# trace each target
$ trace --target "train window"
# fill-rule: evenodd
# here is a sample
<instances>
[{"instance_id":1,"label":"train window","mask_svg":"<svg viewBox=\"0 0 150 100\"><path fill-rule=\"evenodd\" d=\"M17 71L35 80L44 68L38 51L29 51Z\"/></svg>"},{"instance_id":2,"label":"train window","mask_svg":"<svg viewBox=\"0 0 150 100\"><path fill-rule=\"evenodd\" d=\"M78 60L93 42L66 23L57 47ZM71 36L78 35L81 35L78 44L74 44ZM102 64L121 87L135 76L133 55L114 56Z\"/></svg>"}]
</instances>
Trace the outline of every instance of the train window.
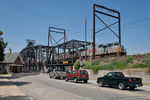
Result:
<instances>
[{"instance_id":1,"label":"train window","mask_svg":"<svg viewBox=\"0 0 150 100\"><path fill-rule=\"evenodd\" d=\"M119 43L114 43L114 47L115 46L119 45Z\"/></svg>"},{"instance_id":2,"label":"train window","mask_svg":"<svg viewBox=\"0 0 150 100\"><path fill-rule=\"evenodd\" d=\"M113 46L112 42L111 44L108 44L108 47L112 47Z\"/></svg>"},{"instance_id":3,"label":"train window","mask_svg":"<svg viewBox=\"0 0 150 100\"><path fill-rule=\"evenodd\" d=\"M102 45L97 46L100 48L101 48L104 46Z\"/></svg>"}]
</instances>

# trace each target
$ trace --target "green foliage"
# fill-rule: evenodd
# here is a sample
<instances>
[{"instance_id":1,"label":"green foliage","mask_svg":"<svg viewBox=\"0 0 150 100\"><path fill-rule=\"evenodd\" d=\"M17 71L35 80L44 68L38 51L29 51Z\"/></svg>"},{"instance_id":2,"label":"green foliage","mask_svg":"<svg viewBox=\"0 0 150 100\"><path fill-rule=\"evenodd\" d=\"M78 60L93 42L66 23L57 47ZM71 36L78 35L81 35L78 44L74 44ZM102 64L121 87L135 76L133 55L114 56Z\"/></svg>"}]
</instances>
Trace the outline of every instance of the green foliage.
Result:
<instances>
[{"instance_id":1,"label":"green foliage","mask_svg":"<svg viewBox=\"0 0 150 100\"><path fill-rule=\"evenodd\" d=\"M104 60L105 63L109 63L109 60Z\"/></svg>"},{"instance_id":2,"label":"green foliage","mask_svg":"<svg viewBox=\"0 0 150 100\"><path fill-rule=\"evenodd\" d=\"M80 69L80 60L76 60L76 62L74 64L74 69L76 70Z\"/></svg>"},{"instance_id":3,"label":"green foliage","mask_svg":"<svg viewBox=\"0 0 150 100\"><path fill-rule=\"evenodd\" d=\"M148 73L150 73L150 58L143 60L143 62L148 69Z\"/></svg>"},{"instance_id":4,"label":"green foliage","mask_svg":"<svg viewBox=\"0 0 150 100\"><path fill-rule=\"evenodd\" d=\"M114 67L116 67L111 64L106 64L102 66L100 66L100 70L113 70Z\"/></svg>"},{"instance_id":5,"label":"green foliage","mask_svg":"<svg viewBox=\"0 0 150 100\"><path fill-rule=\"evenodd\" d=\"M127 57L126 62L128 64L129 63L133 63L133 58L134 57L131 56Z\"/></svg>"},{"instance_id":6,"label":"green foliage","mask_svg":"<svg viewBox=\"0 0 150 100\"><path fill-rule=\"evenodd\" d=\"M134 64L133 63L132 68L144 68L148 67L144 64L136 63L138 64Z\"/></svg>"},{"instance_id":7,"label":"green foliage","mask_svg":"<svg viewBox=\"0 0 150 100\"><path fill-rule=\"evenodd\" d=\"M83 66L84 69L90 69L90 61L86 61Z\"/></svg>"},{"instance_id":8,"label":"green foliage","mask_svg":"<svg viewBox=\"0 0 150 100\"><path fill-rule=\"evenodd\" d=\"M91 68L94 73L97 73L100 68L99 62L94 62L93 61L92 66Z\"/></svg>"},{"instance_id":9,"label":"green foliage","mask_svg":"<svg viewBox=\"0 0 150 100\"><path fill-rule=\"evenodd\" d=\"M119 69L123 69L127 67L127 65L126 61L117 61L113 60L110 64L106 64L102 66L100 66L100 69L109 70Z\"/></svg>"},{"instance_id":10,"label":"green foliage","mask_svg":"<svg viewBox=\"0 0 150 100\"><path fill-rule=\"evenodd\" d=\"M128 67L128 63L127 65L126 61L119 61L118 63L117 61L116 68L117 69L124 69Z\"/></svg>"},{"instance_id":11,"label":"green foliage","mask_svg":"<svg viewBox=\"0 0 150 100\"><path fill-rule=\"evenodd\" d=\"M134 68L148 68L148 73L150 73L150 58L143 60L143 62L141 63L133 64L133 57L131 56L129 56L125 59L127 60L121 61L119 61L113 60L111 63L103 65L100 65L98 61L97 63L97 61L92 63L90 68L90 61L88 61L84 63L84 67L82 68L86 69L90 69L95 73L97 73L99 69L100 70L114 70L119 69Z\"/></svg>"},{"instance_id":12,"label":"green foliage","mask_svg":"<svg viewBox=\"0 0 150 100\"><path fill-rule=\"evenodd\" d=\"M150 68L148 68L148 72L146 72L150 74Z\"/></svg>"},{"instance_id":13,"label":"green foliage","mask_svg":"<svg viewBox=\"0 0 150 100\"><path fill-rule=\"evenodd\" d=\"M147 65L150 65L150 58L143 60L143 63Z\"/></svg>"},{"instance_id":14,"label":"green foliage","mask_svg":"<svg viewBox=\"0 0 150 100\"><path fill-rule=\"evenodd\" d=\"M2 37L1 36L3 33L4 32L0 31L0 61L3 61L4 59L4 50L6 47L8 43L6 43L4 42Z\"/></svg>"}]
</instances>

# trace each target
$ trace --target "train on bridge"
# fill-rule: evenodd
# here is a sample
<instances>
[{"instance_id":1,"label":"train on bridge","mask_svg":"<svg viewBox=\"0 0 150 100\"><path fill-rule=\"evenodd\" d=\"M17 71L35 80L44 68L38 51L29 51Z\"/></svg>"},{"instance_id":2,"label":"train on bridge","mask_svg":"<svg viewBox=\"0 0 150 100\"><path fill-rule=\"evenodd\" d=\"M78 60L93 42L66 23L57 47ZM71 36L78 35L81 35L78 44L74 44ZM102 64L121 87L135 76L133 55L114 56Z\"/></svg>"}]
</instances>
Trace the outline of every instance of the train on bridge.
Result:
<instances>
[{"instance_id":1,"label":"train on bridge","mask_svg":"<svg viewBox=\"0 0 150 100\"><path fill-rule=\"evenodd\" d=\"M100 44L95 46L95 55L98 56L102 57L107 56L116 56L120 55L118 56L126 55L126 51L123 45L119 45L119 43L115 42L116 43L112 43ZM85 48L79 48L79 53L82 58L86 56L86 52ZM93 52L93 50L91 46L88 46L87 49L87 57L88 57L92 56ZM65 53L65 58L70 58L74 57L72 55L73 52L71 51L67 51L69 52ZM64 53L60 53L58 58L58 55L55 55L54 59L56 60L59 59L63 59L64 57Z\"/></svg>"}]
</instances>

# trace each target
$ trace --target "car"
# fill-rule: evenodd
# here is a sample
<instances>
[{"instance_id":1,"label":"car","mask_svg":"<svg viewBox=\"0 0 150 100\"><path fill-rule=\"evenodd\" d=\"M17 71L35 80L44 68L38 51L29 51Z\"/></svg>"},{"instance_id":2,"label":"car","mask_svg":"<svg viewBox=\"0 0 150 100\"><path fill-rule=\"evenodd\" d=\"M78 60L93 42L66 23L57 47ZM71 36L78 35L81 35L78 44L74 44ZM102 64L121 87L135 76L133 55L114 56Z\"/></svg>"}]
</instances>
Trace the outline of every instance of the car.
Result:
<instances>
[{"instance_id":1,"label":"car","mask_svg":"<svg viewBox=\"0 0 150 100\"><path fill-rule=\"evenodd\" d=\"M97 82L100 87L102 87L106 85L112 87L117 87L117 88L122 90L126 88L129 88L130 90L134 90L135 88L143 86L142 82L142 78L130 77L125 77L123 73L121 72L110 72L105 75L103 76L105 77L99 77L97 78Z\"/></svg>"},{"instance_id":2,"label":"car","mask_svg":"<svg viewBox=\"0 0 150 100\"><path fill-rule=\"evenodd\" d=\"M84 83L87 83L89 79L89 76L87 71L85 70L74 70L70 72L65 73L67 74L66 75L65 81L72 80L74 80L75 84L76 83L79 81L84 81Z\"/></svg>"},{"instance_id":3,"label":"car","mask_svg":"<svg viewBox=\"0 0 150 100\"><path fill-rule=\"evenodd\" d=\"M58 69L60 70L55 69L51 72L49 72L49 77L51 78L58 79L62 78L65 79L66 73L65 71Z\"/></svg>"}]
</instances>

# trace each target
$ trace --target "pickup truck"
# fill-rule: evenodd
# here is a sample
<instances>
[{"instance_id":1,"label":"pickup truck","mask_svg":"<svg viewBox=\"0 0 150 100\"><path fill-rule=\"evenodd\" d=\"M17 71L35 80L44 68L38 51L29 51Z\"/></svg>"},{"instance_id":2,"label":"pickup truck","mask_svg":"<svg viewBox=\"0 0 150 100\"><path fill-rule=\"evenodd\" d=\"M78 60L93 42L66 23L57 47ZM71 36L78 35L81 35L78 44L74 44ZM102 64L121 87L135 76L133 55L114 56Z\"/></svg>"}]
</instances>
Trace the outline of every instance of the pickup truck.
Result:
<instances>
[{"instance_id":1,"label":"pickup truck","mask_svg":"<svg viewBox=\"0 0 150 100\"><path fill-rule=\"evenodd\" d=\"M112 87L117 87L117 88L122 90L126 88L130 88L128 89L133 90L138 87L143 86L142 82L142 78L130 77L125 77L123 73L121 72L110 72L105 75L103 76L105 77L98 77L97 80L98 85L101 87L105 85Z\"/></svg>"},{"instance_id":2,"label":"pickup truck","mask_svg":"<svg viewBox=\"0 0 150 100\"><path fill-rule=\"evenodd\" d=\"M50 78L59 79L61 78L65 79L66 73L65 71L61 70L54 69L52 72L49 72L49 76Z\"/></svg>"}]
</instances>

